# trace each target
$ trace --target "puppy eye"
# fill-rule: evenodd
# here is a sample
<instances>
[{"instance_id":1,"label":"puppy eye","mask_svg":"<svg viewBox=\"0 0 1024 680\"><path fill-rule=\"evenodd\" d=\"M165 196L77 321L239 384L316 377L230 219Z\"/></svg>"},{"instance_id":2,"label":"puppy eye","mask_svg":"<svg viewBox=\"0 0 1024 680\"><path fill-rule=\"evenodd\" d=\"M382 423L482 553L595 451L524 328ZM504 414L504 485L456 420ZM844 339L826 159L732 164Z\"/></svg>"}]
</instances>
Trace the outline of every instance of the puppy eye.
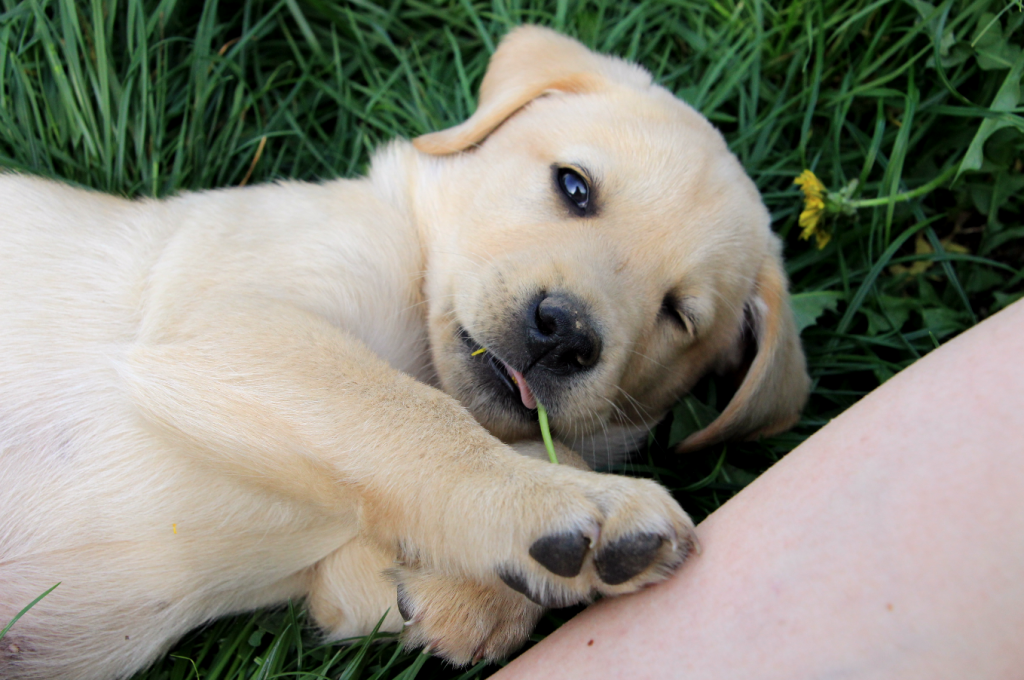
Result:
<instances>
[{"instance_id":1,"label":"puppy eye","mask_svg":"<svg viewBox=\"0 0 1024 680\"><path fill-rule=\"evenodd\" d=\"M671 322L678 325L681 329L691 335L695 335L695 325L693 319L688 315L680 301L672 294L668 294L663 299L662 305L659 314L662 317L666 318Z\"/></svg>"},{"instance_id":2,"label":"puppy eye","mask_svg":"<svg viewBox=\"0 0 1024 680\"><path fill-rule=\"evenodd\" d=\"M561 190L565 195L579 211L585 211L588 207L590 195L590 189L586 180L577 172L569 168L560 168L557 174L557 181Z\"/></svg>"}]
</instances>

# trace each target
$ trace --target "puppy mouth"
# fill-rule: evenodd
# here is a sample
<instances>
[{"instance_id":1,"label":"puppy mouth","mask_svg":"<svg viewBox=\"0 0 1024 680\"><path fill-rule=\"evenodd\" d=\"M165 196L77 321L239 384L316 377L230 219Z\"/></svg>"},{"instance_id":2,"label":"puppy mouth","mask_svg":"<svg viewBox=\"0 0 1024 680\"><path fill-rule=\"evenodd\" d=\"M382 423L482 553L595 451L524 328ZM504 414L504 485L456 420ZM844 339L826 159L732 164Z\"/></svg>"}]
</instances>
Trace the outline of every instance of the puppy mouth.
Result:
<instances>
[{"instance_id":1,"label":"puppy mouth","mask_svg":"<svg viewBox=\"0 0 1024 680\"><path fill-rule=\"evenodd\" d=\"M537 401L523 373L514 368L491 351L476 342L465 328L460 327L459 334L461 340L468 350L470 359L480 361L488 367L499 384L505 388L501 393L506 395L512 401L528 411L535 411L537 407Z\"/></svg>"}]
</instances>

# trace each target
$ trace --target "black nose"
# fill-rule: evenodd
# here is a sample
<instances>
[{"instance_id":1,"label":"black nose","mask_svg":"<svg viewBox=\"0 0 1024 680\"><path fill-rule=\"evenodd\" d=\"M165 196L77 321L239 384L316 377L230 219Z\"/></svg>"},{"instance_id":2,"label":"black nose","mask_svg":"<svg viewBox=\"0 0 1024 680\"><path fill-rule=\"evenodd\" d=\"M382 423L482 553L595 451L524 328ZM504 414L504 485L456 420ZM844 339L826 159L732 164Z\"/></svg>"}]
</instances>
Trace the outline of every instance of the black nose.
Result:
<instances>
[{"instance_id":1,"label":"black nose","mask_svg":"<svg viewBox=\"0 0 1024 680\"><path fill-rule=\"evenodd\" d=\"M601 339L592 322L585 304L566 294L542 294L534 302L527 320L525 344L530 363L557 374L568 374L577 372L596 364L601 354Z\"/></svg>"}]
</instances>

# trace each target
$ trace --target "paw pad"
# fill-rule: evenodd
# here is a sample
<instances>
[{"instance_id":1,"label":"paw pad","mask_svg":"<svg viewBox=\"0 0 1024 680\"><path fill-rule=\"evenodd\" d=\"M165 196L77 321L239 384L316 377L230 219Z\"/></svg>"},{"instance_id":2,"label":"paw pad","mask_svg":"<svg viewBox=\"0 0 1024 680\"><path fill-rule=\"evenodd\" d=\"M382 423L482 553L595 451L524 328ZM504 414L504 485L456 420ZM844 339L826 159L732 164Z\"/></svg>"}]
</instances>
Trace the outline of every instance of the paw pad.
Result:
<instances>
[{"instance_id":1,"label":"paw pad","mask_svg":"<svg viewBox=\"0 0 1024 680\"><path fill-rule=\"evenodd\" d=\"M399 612L405 622L411 621L413 617L413 613L412 602L405 589L401 584L397 584L397 604Z\"/></svg>"},{"instance_id":2,"label":"paw pad","mask_svg":"<svg viewBox=\"0 0 1024 680\"><path fill-rule=\"evenodd\" d=\"M529 550L529 555L549 571L559 576L566 577L575 577L580 573L590 542L588 538L579 532L571 532L544 536L533 543Z\"/></svg>"},{"instance_id":3,"label":"paw pad","mask_svg":"<svg viewBox=\"0 0 1024 680\"><path fill-rule=\"evenodd\" d=\"M500 568L497 573L500 579L510 588L520 593L536 604L546 608L559 608L569 606L584 600L585 597L578 596L567 590L560 592L555 589L545 589L544 593L538 593L532 590L523 575L511 568Z\"/></svg>"},{"instance_id":4,"label":"paw pad","mask_svg":"<svg viewBox=\"0 0 1024 680\"><path fill-rule=\"evenodd\" d=\"M618 585L631 579L649 567L656 557L663 541L663 537L656 534L644 533L626 536L604 547L595 557L594 562L599 576L607 585Z\"/></svg>"},{"instance_id":5,"label":"paw pad","mask_svg":"<svg viewBox=\"0 0 1024 680\"><path fill-rule=\"evenodd\" d=\"M551 605L544 602L538 596L533 593L524 577L520 574L507 569L499 569L498 574L499 578L510 588L522 594L535 603L541 606L550 607Z\"/></svg>"}]
</instances>

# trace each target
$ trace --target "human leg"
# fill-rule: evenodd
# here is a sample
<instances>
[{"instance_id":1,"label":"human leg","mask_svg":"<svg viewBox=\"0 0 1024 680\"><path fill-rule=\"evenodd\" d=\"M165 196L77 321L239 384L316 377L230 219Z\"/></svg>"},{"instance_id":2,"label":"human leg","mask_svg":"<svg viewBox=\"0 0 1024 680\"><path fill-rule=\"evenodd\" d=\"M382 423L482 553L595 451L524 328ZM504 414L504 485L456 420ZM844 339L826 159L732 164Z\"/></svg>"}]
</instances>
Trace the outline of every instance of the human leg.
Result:
<instances>
[{"instance_id":1,"label":"human leg","mask_svg":"<svg viewBox=\"0 0 1024 680\"><path fill-rule=\"evenodd\" d=\"M705 551L669 581L632 596L603 601L575 619L498 674L501 679L550 677L711 678L1018 678L1024 665L1024 464L1024 303L1015 304L902 372L816 434L697 527Z\"/></svg>"}]
</instances>

